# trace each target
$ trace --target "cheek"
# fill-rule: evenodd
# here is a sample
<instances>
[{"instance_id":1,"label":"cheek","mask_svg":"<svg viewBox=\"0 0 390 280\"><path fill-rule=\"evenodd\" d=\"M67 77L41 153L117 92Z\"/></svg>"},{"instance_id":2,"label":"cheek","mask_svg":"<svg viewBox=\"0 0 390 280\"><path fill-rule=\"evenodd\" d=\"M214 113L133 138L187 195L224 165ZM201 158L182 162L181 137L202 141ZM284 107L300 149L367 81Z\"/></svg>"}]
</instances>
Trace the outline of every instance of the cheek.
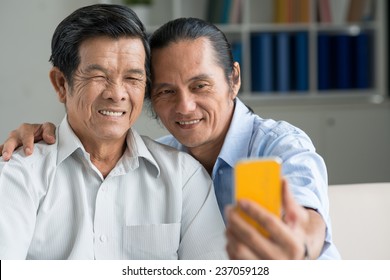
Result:
<instances>
[{"instance_id":1,"label":"cheek","mask_svg":"<svg viewBox=\"0 0 390 280\"><path fill-rule=\"evenodd\" d=\"M144 98L143 95L139 95L135 96L133 95L130 99L130 107L132 112L131 115L138 114L136 115L140 115L141 111L142 111Z\"/></svg>"},{"instance_id":2,"label":"cheek","mask_svg":"<svg viewBox=\"0 0 390 280\"><path fill-rule=\"evenodd\" d=\"M175 107L170 103L168 103L164 102L166 103L162 103L157 107L157 111L156 112L160 119L166 123L168 123L169 119L175 118L173 117L177 114L175 114Z\"/></svg>"},{"instance_id":3,"label":"cheek","mask_svg":"<svg viewBox=\"0 0 390 280\"><path fill-rule=\"evenodd\" d=\"M161 108L163 108L167 105L166 104L165 102L160 102L160 100L152 100L152 108L155 113L156 114L158 118L162 119L164 118L163 114L165 114L163 113L169 110L165 110L165 111Z\"/></svg>"}]
</instances>

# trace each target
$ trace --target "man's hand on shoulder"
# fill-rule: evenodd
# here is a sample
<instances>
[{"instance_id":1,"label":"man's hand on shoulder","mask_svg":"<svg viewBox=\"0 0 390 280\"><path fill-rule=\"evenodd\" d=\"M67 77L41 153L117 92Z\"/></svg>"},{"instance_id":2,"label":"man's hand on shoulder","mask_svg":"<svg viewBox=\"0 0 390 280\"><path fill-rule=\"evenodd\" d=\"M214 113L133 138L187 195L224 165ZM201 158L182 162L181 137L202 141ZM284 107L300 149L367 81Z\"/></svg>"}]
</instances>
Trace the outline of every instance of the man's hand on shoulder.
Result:
<instances>
[{"instance_id":1,"label":"man's hand on shoulder","mask_svg":"<svg viewBox=\"0 0 390 280\"><path fill-rule=\"evenodd\" d=\"M12 154L18 147L23 146L24 153L28 156L33 153L34 143L42 140L48 144L54 144L56 140L55 135L56 128L54 124L49 122L41 124L33 124L25 123L21 125L15 130L11 131L8 137L4 143L0 147L0 154L2 155L3 159L7 161L11 158Z\"/></svg>"}]
</instances>

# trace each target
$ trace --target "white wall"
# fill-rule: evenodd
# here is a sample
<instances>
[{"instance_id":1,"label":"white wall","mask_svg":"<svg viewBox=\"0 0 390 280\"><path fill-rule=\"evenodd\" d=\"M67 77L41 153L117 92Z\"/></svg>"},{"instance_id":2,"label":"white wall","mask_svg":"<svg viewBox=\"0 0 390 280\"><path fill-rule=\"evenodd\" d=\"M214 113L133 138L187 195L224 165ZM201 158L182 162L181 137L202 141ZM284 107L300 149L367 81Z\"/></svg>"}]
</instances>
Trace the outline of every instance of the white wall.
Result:
<instances>
[{"instance_id":1,"label":"white wall","mask_svg":"<svg viewBox=\"0 0 390 280\"><path fill-rule=\"evenodd\" d=\"M47 120L58 122L64 114L63 106L58 101L49 81L48 74L50 67L49 59L51 37L57 24L63 18L78 6L87 1L36 0L32 1L26 0L2 0L0 11L0 83L1 87L0 102L0 141L4 141L9 131L23 122L40 122Z\"/></svg>"}]
</instances>

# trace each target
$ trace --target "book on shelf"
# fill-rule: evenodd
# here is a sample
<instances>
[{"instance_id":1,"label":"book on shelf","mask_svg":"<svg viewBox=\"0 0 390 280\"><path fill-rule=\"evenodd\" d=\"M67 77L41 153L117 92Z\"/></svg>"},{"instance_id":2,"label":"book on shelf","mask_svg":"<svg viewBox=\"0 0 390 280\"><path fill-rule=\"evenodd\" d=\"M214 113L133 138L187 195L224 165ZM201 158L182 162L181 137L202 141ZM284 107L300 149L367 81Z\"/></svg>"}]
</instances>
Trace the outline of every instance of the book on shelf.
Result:
<instances>
[{"instance_id":1,"label":"book on shelf","mask_svg":"<svg viewBox=\"0 0 390 280\"><path fill-rule=\"evenodd\" d=\"M330 23L338 25L342 24L359 22L372 20L374 19L375 1L377 0L318 0L318 10L319 22L324 23Z\"/></svg>"},{"instance_id":2,"label":"book on shelf","mask_svg":"<svg viewBox=\"0 0 390 280\"><path fill-rule=\"evenodd\" d=\"M352 89L351 71L352 69L350 68L352 64L351 53L352 48L351 41L351 36L347 34L339 34L332 36L333 49L331 49L334 53L330 56L334 58L334 71L330 72L334 75L334 88L339 89Z\"/></svg>"},{"instance_id":3,"label":"book on shelf","mask_svg":"<svg viewBox=\"0 0 390 280\"><path fill-rule=\"evenodd\" d=\"M299 2L295 6L297 10L297 22L303 23L307 23L310 22L310 18L311 2L310 0L298 0Z\"/></svg>"},{"instance_id":4,"label":"book on shelf","mask_svg":"<svg viewBox=\"0 0 390 280\"><path fill-rule=\"evenodd\" d=\"M371 64L372 58L373 60L371 41L371 34L368 32L362 32L356 36L352 37L352 43L355 47L353 51L353 61L354 65L353 66L354 72L353 86L358 89L366 89L372 86L372 80L371 73L373 73L373 68Z\"/></svg>"},{"instance_id":5,"label":"book on shelf","mask_svg":"<svg viewBox=\"0 0 390 280\"><path fill-rule=\"evenodd\" d=\"M220 23L226 24L229 23L231 10L232 6L232 0L224 0L223 2L222 9L222 13Z\"/></svg>"},{"instance_id":6,"label":"book on shelf","mask_svg":"<svg viewBox=\"0 0 390 280\"><path fill-rule=\"evenodd\" d=\"M270 92L274 90L273 82L274 78L274 63L273 59L274 53L274 45L273 34L268 32L252 34L251 39L251 71L252 91L257 92Z\"/></svg>"},{"instance_id":7,"label":"book on shelf","mask_svg":"<svg viewBox=\"0 0 390 280\"><path fill-rule=\"evenodd\" d=\"M371 33L367 31L363 31L356 35L344 34L320 33L317 38L318 68L318 90L331 90L338 89L342 90L355 89L369 89L372 85L372 76L373 66L371 63L373 54Z\"/></svg>"},{"instance_id":8,"label":"book on shelf","mask_svg":"<svg viewBox=\"0 0 390 280\"><path fill-rule=\"evenodd\" d=\"M306 93L309 87L309 60L308 31L299 31L295 32L266 32L256 33L251 35L251 70L252 92L268 93L271 92L288 93L292 91L296 91L300 93Z\"/></svg>"},{"instance_id":9,"label":"book on shelf","mask_svg":"<svg viewBox=\"0 0 390 280\"><path fill-rule=\"evenodd\" d=\"M274 3L274 23L306 23L310 21L310 0L276 0L272 3Z\"/></svg>"},{"instance_id":10,"label":"book on shelf","mask_svg":"<svg viewBox=\"0 0 390 280\"><path fill-rule=\"evenodd\" d=\"M236 24L241 22L242 18L243 6L245 1L241 0L209 0L208 2L207 19L208 21L219 24Z\"/></svg>"},{"instance_id":11,"label":"book on shelf","mask_svg":"<svg viewBox=\"0 0 390 280\"><path fill-rule=\"evenodd\" d=\"M215 1L209 0L208 5L207 15L207 19L209 22L216 23L220 23L222 19L222 17L223 3L224 0L213 0Z\"/></svg>"},{"instance_id":12,"label":"book on shelf","mask_svg":"<svg viewBox=\"0 0 390 280\"><path fill-rule=\"evenodd\" d=\"M281 92L286 92L291 90L290 83L290 79L291 75L290 70L291 57L290 54L291 50L290 39L290 32L276 32L275 35L276 51L275 62L276 69L275 82L275 90Z\"/></svg>"},{"instance_id":13,"label":"book on shelf","mask_svg":"<svg viewBox=\"0 0 390 280\"><path fill-rule=\"evenodd\" d=\"M347 21L350 22L358 22L362 20L364 15L365 7L368 1L366 0L351 0L347 16Z\"/></svg>"},{"instance_id":14,"label":"book on shelf","mask_svg":"<svg viewBox=\"0 0 390 280\"><path fill-rule=\"evenodd\" d=\"M319 0L318 6L319 12L318 10L319 18L320 22L325 23L331 23L332 21L332 17L330 7L330 0Z\"/></svg>"},{"instance_id":15,"label":"book on shelf","mask_svg":"<svg viewBox=\"0 0 390 280\"><path fill-rule=\"evenodd\" d=\"M229 20L228 22L232 24L237 24L242 22L243 3L244 0L232 0L231 8L229 16Z\"/></svg>"},{"instance_id":16,"label":"book on shelf","mask_svg":"<svg viewBox=\"0 0 390 280\"><path fill-rule=\"evenodd\" d=\"M290 16L291 0L274 0L274 22L277 23L286 23L290 22Z\"/></svg>"},{"instance_id":17,"label":"book on shelf","mask_svg":"<svg viewBox=\"0 0 390 280\"><path fill-rule=\"evenodd\" d=\"M304 92L308 90L309 86L309 63L308 56L309 52L308 39L308 33L303 31L299 32L296 32L292 39L292 45L293 49L292 54L292 81L295 81L292 85L293 89L299 92Z\"/></svg>"}]
</instances>

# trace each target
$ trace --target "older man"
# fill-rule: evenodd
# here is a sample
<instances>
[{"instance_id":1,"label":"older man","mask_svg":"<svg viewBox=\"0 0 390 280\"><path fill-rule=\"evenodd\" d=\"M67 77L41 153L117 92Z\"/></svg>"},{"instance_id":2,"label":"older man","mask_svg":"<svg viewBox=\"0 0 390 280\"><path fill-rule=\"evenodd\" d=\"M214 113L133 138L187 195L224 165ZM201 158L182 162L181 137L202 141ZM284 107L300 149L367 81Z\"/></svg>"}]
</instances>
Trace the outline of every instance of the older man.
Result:
<instances>
[{"instance_id":1,"label":"older man","mask_svg":"<svg viewBox=\"0 0 390 280\"><path fill-rule=\"evenodd\" d=\"M9 162L0 161L0 259L225 259L224 242L224 226L216 201L212 183L204 168L190 156L141 136L131 128L141 111L145 92L149 85L149 63L150 51L143 25L132 11L126 7L114 5L93 5L76 10L59 24L53 36L52 46L50 79L60 101L65 105L66 115L57 130L57 144L50 146L39 143L33 156L26 158L22 152L17 152Z\"/></svg>"}]
</instances>

